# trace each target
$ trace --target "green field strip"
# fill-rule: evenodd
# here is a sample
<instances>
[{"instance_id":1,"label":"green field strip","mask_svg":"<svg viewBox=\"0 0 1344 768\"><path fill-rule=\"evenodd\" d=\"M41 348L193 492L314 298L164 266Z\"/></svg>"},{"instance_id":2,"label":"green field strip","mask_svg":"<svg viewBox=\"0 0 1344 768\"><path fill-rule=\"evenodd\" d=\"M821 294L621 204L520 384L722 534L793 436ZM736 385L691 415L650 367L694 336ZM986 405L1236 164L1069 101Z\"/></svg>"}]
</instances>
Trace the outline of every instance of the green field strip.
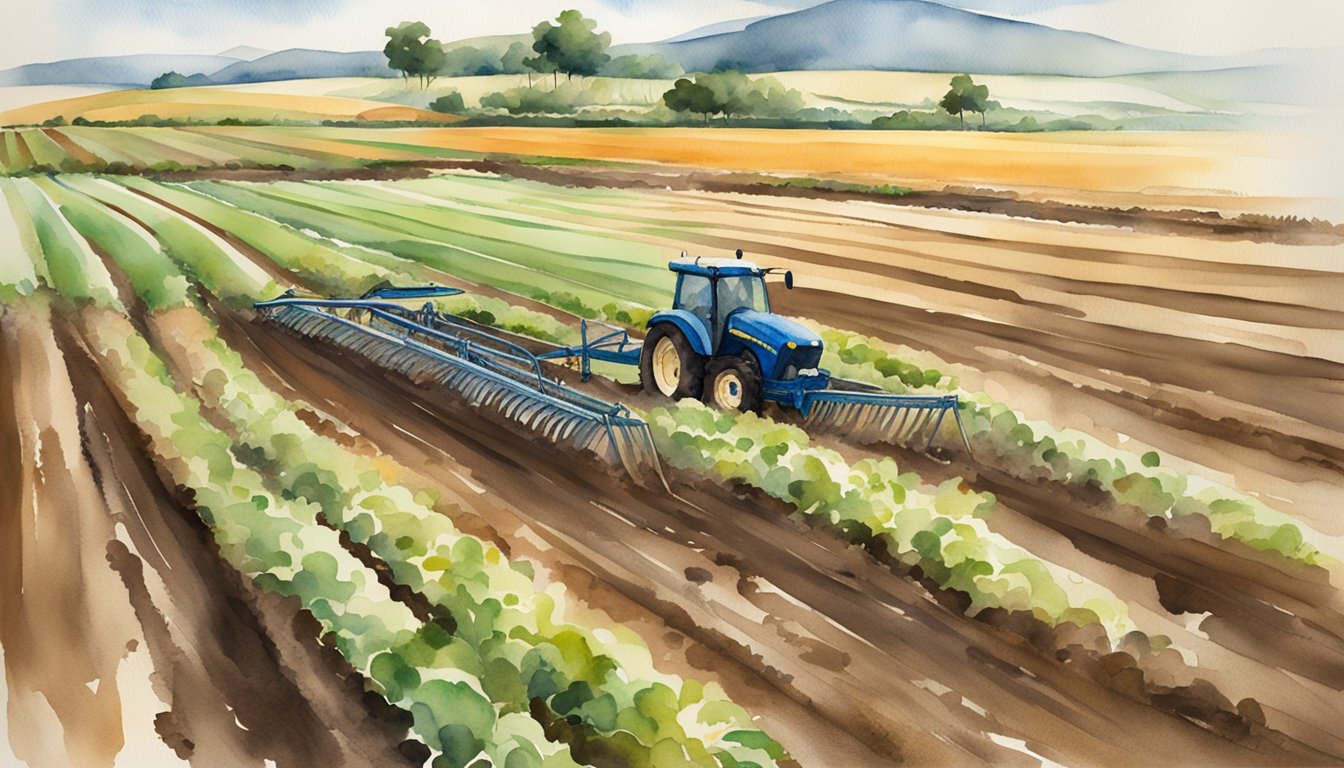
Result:
<instances>
[{"instance_id":1,"label":"green field strip","mask_svg":"<svg viewBox=\"0 0 1344 768\"><path fill-rule=\"evenodd\" d=\"M143 164L140 158L115 146L117 135L112 129L99 129L80 126L66 128L62 130L70 140L84 149L107 163L120 163L137 168Z\"/></svg>"},{"instance_id":2,"label":"green field strip","mask_svg":"<svg viewBox=\"0 0 1344 768\"><path fill-rule=\"evenodd\" d=\"M429 179L406 180L388 183L388 188L413 190L466 208L486 208L503 217L532 216L553 226L572 225L576 217L589 218L604 222L624 222L636 225L656 225L692 229L705 227L704 222L668 218L660 212L657 200L649 202L650 216L644 216L631 212L645 207L640 199L628 194L623 197L613 197L609 205L574 199L554 188L536 190L545 197L526 194L507 194L507 189L484 188L476 182L489 181L505 186L525 183L516 180L475 179L441 174ZM584 230L592 235L621 230L596 224L587 224ZM459 181L472 183L470 189L456 188Z\"/></svg>"},{"instance_id":3,"label":"green field strip","mask_svg":"<svg viewBox=\"0 0 1344 768\"><path fill-rule=\"evenodd\" d=\"M419 188L498 208L529 210L563 224L574 216L645 226L649 225L691 229L704 228L704 222L692 219L672 218L674 212L669 210L673 201L666 199L654 199L646 193L621 192L604 196L570 195L571 188L560 189L542 184L533 185L515 180L476 179L446 175L420 180L395 181L394 187ZM459 183L470 187L469 191L455 190ZM440 186L450 178L452 182L445 190ZM480 182L495 182L490 187ZM519 187L518 191L510 193L512 187Z\"/></svg>"},{"instance_id":4,"label":"green field strip","mask_svg":"<svg viewBox=\"0 0 1344 768\"><path fill-rule=\"evenodd\" d=\"M573 215L606 219L620 214L624 207L636 202L634 198L615 199L610 205L600 205L594 202L583 208L585 201L571 199L565 204L566 196L557 195L555 190L550 191L552 197L546 199L531 196L534 190L518 181L510 179L473 179L468 181L492 181L491 185L461 183L468 180L458 176L443 175L425 179L416 179L386 183L383 188L390 191L399 190L433 198L443 207L479 209L483 215L494 215L508 220L528 222L545 227L558 227L571 224ZM565 215L557 216L553 209L538 203L560 204ZM588 224L575 231L589 233L595 228ZM506 186L516 184L521 186L518 190L511 192Z\"/></svg>"},{"instance_id":5,"label":"green field strip","mask_svg":"<svg viewBox=\"0 0 1344 768\"><path fill-rule=\"evenodd\" d=\"M319 151L311 151L263 140L249 138L219 131L196 128L184 128L183 132L196 134L229 145L240 147L245 158L259 164L270 165L285 165L296 168L311 169L358 167L361 163L354 159Z\"/></svg>"},{"instance_id":6,"label":"green field strip","mask_svg":"<svg viewBox=\"0 0 1344 768\"><path fill-rule=\"evenodd\" d=\"M327 151L310 145L316 142L328 141L322 137L312 138L296 137L279 127L254 128L250 127L229 127L212 129L195 129L203 135L215 135L226 136L236 141L247 142L262 148L281 150L305 157L324 164L324 167L356 167L364 164L364 160L336 152Z\"/></svg>"},{"instance_id":7,"label":"green field strip","mask_svg":"<svg viewBox=\"0 0 1344 768\"><path fill-rule=\"evenodd\" d=\"M188 282L176 265L163 251L159 243L146 231L137 224L87 196L51 179L42 179L37 182L50 199L58 205L62 214L80 235L112 258L150 310L188 305Z\"/></svg>"},{"instance_id":8,"label":"green field strip","mask_svg":"<svg viewBox=\"0 0 1344 768\"><path fill-rule=\"evenodd\" d=\"M446 274L544 301L558 289L574 295L593 306L601 306L612 299L609 291L549 274L546 270L524 267L486 253L472 251L455 244L441 242L372 224L341 210L333 211L301 197L294 201L278 194L270 185L251 185L215 182L192 182L188 187L298 228L309 229L344 242L376 249L421 262ZM549 289L538 288L542 284L550 285Z\"/></svg>"},{"instance_id":9,"label":"green field strip","mask_svg":"<svg viewBox=\"0 0 1344 768\"><path fill-rule=\"evenodd\" d=\"M18 144L18 133L14 130L3 130L3 142L7 159L6 168L6 173L20 173L29 167L22 157Z\"/></svg>"},{"instance_id":10,"label":"green field strip","mask_svg":"<svg viewBox=\"0 0 1344 768\"><path fill-rule=\"evenodd\" d=\"M155 129L152 139L168 147L195 155L202 158L206 165L223 165L229 163L241 163L244 154L229 147L224 146L208 137L197 135L180 128Z\"/></svg>"},{"instance_id":11,"label":"green field strip","mask_svg":"<svg viewBox=\"0 0 1344 768\"><path fill-rule=\"evenodd\" d=\"M0 196L5 202L5 210L0 210L0 301L7 301L19 296L32 294L41 283L50 283L50 277L41 253L41 245L24 202L13 179L0 177Z\"/></svg>"},{"instance_id":12,"label":"green field strip","mask_svg":"<svg viewBox=\"0 0 1344 768\"><path fill-rule=\"evenodd\" d=\"M71 156L64 149L38 128L23 130L22 135L37 164L59 169L62 163Z\"/></svg>"},{"instance_id":13,"label":"green field strip","mask_svg":"<svg viewBox=\"0 0 1344 768\"><path fill-rule=\"evenodd\" d=\"M573 229L554 221L530 220L501 212L470 212L440 197L364 183L314 182L306 186L334 190L377 202L377 209L404 215L409 212L429 206L434 213L436 225L445 230L465 234L474 234L491 239L542 249L561 255L588 260L600 264L605 275L608 268L627 269L631 267L631 254L623 249L627 244L613 244L610 240ZM623 250L612 252L617 246Z\"/></svg>"},{"instance_id":14,"label":"green field strip","mask_svg":"<svg viewBox=\"0 0 1344 768\"><path fill-rule=\"evenodd\" d=\"M46 264L50 287L69 299L94 301L98 305L121 310L116 287L106 267L88 245L69 225L34 181L27 179L15 179L13 183L30 217Z\"/></svg>"},{"instance_id":15,"label":"green field strip","mask_svg":"<svg viewBox=\"0 0 1344 768\"><path fill-rule=\"evenodd\" d=\"M112 182L83 176L73 176L66 179L71 187L106 205L119 209L149 229L166 253L193 281L201 283L209 291L234 306L248 306L258 298L278 292L269 276L259 267L241 255L231 255L228 249L193 223Z\"/></svg>"},{"instance_id":16,"label":"green field strip","mask_svg":"<svg viewBox=\"0 0 1344 768\"><path fill-rule=\"evenodd\" d=\"M110 144L123 153L137 159L136 166L155 166L169 163L187 167L207 165L211 164L207 158L193 153L169 146L132 129L126 128L100 130L116 132L104 135L105 144ZM168 129L145 129L148 130L165 131Z\"/></svg>"},{"instance_id":17,"label":"green field strip","mask_svg":"<svg viewBox=\"0 0 1344 768\"><path fill-rule=\"evenodd\" d=\"M410 232L422 237L484 254L526 267L566 278L591 288L598 288L616 281L622 283L629 299L651 306L665 298L665 292L649 287L649 282L661 276L648 257L642 263L629 257L630 244L550 229L513 226L496 219L473 216L448 208L430 206L386 193L369 185L310 183L297 190L295 184L275 184L278 194L312 200L323 207L396 231Z\"/></svg>"},{"instance_id":18,"label":"green field strip","mask_svg":"<svg viewBox=\"0 0 1344 768\"><path fill-rule=\"evenodd\" d=\"M287 167L306 170L323 168L327 166L310 158L284 151L272 145L211 133L202 133L192 128L180 128L183 134L200 136L203 141L228 149L237 150L242 165L276 167Z\"/></svg>"},{"instance_id":19,"label":"green field strip","mask_svg":"<svg viewBox=\"0 0 1344 768\"><path fill-rule=\"evenodd\" d=\"M12 156L18 158L16 167L19 172L25 171L30 169L36 164L33 156L23 137L19 131L12 131L8 135L13 142L12 146L13 150Z\"/></svg>"},{"instance_id":20,"label":"green field strip","mask_svg":"<svg viewBox=\"0 0 1344 768\"><path fill-rule=\"evenodd\" d=\"M308 283L326 295L358 295L382 281L398 276L385 268L377 267L327 247L278 222L224 203L181 186L161 184L135 177L118 180L123 185L145 193L223 229L264 254L283 268L298 274Z\"/></svg>"},{"instance_id":21,"label":"green field strip","mask_svg":"<svg viewBox=\"0 0 1344 768\"><path fill-rule=\"evenodd\" d=\"M405 155L407 159L424 158L478 160L485 158L484 154L457 150L420 145L381 141L336 138L332 140L351 145L386 150L391 150ZM370 158L374 160L403 158L384 157Z\"/></svg>"},{"instance_id":22,"label":"green field strip","mask_svg":"<svg viewBox=\"0 0 1344 768\"><path fill-rule=\"evenodd\" d=\"M8 137L9 131L4 130L0 132L0 171L6 173L10 173L17 169L11 167L11 158Z\"/></svg>"}]
</instances>

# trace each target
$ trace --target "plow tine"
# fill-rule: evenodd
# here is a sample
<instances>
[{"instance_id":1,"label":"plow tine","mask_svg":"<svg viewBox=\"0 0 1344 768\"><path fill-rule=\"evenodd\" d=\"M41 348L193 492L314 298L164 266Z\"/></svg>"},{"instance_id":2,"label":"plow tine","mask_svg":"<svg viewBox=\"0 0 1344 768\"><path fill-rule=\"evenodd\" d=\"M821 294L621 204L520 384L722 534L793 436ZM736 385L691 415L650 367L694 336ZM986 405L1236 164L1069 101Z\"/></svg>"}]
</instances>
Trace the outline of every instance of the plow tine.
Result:
<instances>
[{"instance_id":1,"label":"plow tine","mask_svg":"<svg viewBox=\"0 0 1344 768\"><path fill-rule=\"evenodd\" d=\"M541 368L529 351L518 348L502 353L488 349L475 339L465 340L451 336L451 324L430 322L425 326L375 308L359 312L357 320L321 308L291 304L267 308L263 315L303 337L321 339L365 357L378 366L405 375L418 382L431 382L456 394L472 408L494 412L549 441L596 454L604 460L619 465L637 482L643 482L646 470L652 466L663 485L667 486L648 425L623 407L602 401L541 377ZM470 354L457 354L470 348Z\"/></svg>"},{"instance_id":2,"label":"plow tine","mask_svg":"<svg viewBox=\"0 0 1344 768\"><path fill-rule=\"evenodd\" d=\"M951 410L964 446L969 454L971 448L958 410L959 400L956 395L899 395L882 392L858 383L833 380L842 386L831 389L809 391L805 395L806 423L835 431L862 442L884 442L927 452L931 450L947 414Z\"/></svg>"}]
</instances>

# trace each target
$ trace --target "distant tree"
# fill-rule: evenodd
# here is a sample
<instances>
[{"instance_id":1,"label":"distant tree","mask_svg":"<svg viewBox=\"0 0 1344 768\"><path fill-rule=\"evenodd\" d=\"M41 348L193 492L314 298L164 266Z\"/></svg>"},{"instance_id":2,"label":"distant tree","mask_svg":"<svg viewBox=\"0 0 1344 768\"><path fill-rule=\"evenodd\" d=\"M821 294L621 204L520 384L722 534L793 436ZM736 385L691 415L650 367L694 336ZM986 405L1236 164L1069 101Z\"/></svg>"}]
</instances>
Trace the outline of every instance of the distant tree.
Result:
<instances>
[{"instance_id":1,"label":"distant tree","mask_svg":"<svg viewBox=\"0 0 1344 768\"><path fill-rule=\"evenodd\" d=\"M737 70L696 75L694 82L684 78L675 82L674 88L664 94L663 101L670 109L706 115L706 122L711 114L724 114L725 124L735 115L749 115L763 117L793 117L804 105L801 93L796 90L785 88L779 81L772 78L751 79Z\"/></svg>"},{"instance_id":2,"label":"distant tree","mask_svg":"<svg viewBox=\"0 0 1344 768\"><path fill-rule=\"evenodd\" d=\"M415 75L419 80L422 88L427 87L439 74L446 62L445 52L440 41L428 37L431 30L422 22L404 22L396 27L390 27L385 30L389 40L384 49L390 68L401 72L405 78Z\"/></svg>"},{"instance_id":3,"label":"distant tree","mask_svg":"<svg viewBox=\"0 0 1344 768\"><path fill-rule=\"evenodd\" d=\"M462 95L458 92L454 90L447 93L439 97L430 103L429 107L432 111L449 114L459 114L465 111L464 101Z\"/></svg>"},{"instance_id":4,"label":"distant tree","mask_svg":"<svg viewBox=\"0 0 1344 768\"><path fill-rule=\"evenodd\" d=\"M186 77L177 72L173 71L169 71L152 80L150 85L151 89L164 89L181 87L185 85Z\"/></svg>"},{"instance_id":5,"label":"distant tree","mask_svg":"<svg viewBox=\"0 0 1344 768\"><path fill-rule=\"evenodd\" d=\"M704 115L706 123L710 116L721 111L721 107L713 90L709 86L683 78L676 81L672 89L664 93L662 98L667 107L678 112L687 112Z\"/></svg>"},{"instance_id":6,"label":"distant tree","mask_svg":"<svg viewBox=\"0 0 1344 768\"><path fill-rule=\"evenodd\" d=\"M532 47L539 57L549 62L551 73L564 72L570 80L576 74L581 77L595 75L611 60L606 51L612 41L609 33L595 33L596 21L584 18L578 10L564 10L556 18L556 24L544 20L533 29L534 42ZM543 68L530 64L536 71L548 71Z\"/></svg>"},{"instance_id":7,"label":"distant tree","mask_svg":"<svg viewBox=\"0 0 1344 768\"><path fill-rule=\"evenodd\" d=\"M500 66L501 72L507 74L521 74L526 73L530 74L532 70L524 64L529 50L528 46L522 42L513 42L501 57Z\"/></svg>"},{"instance_id":8,"label":"distant tree","mask_svg":"<svg viewBox=\"0 0 1344 768\"><path fill-rule=\"evenodd\" d=\"M947 112L960 118L961 129L964 130L964 112L977 112L981 114L982 120L982 129L984 125L984 114L990 104L988 86L975 84L970 76L964 74L955 76L950 81L950 89L939 103L939 107Z\"/></svg>"},{"instance_id":9,"label":"distant tree","mask_svg":"<svg viewBox=\"0 0 1344 768\"><path fill-rule=\"evenodd\" d=\"M448 77L492 75L501 73L501 65L500 58L490 51L476 48L472 46L460 46L445 52L444 63L440 69L440 73Z\"/></svg>"},{"instance_id":10,"label":"distant tree","mask_svg":"<svg viewBox=\"0 0 1344 768\"><path fill-rule=\"evenodd\" d=\"M209 85L213 84L209 77L201 72L186 77L174 71L170 71L154 79L150 85L151 89L163 89Z\"/></svg>"}]
</instances>

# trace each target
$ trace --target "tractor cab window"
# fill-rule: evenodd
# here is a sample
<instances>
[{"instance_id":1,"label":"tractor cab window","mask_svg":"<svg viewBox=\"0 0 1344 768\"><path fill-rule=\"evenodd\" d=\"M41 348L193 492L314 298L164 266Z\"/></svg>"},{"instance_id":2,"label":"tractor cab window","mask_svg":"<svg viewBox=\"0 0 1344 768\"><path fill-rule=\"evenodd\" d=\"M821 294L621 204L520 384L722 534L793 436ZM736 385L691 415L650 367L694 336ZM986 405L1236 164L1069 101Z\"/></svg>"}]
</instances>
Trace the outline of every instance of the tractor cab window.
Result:
<instances>
[{"instance_id":1,"label":"tractor cab window","mask_svg":"<svg viewBox=\"0 0 1344 768\"><path fill-rule=\"evenodd\" d=\"M713 300L711 282L708 277L688 274L681 274L679 280L676 308L689 311L704 323L706 328L711 328L713 320Z\"/></svg>"},{"instance_id":2,"label":"tractor cab window","mask_svg":"<svg viewBox=\"0 0 1344 768\"><path fill-rule=\"evenodd\" d=\"M743 308L765 313L769 312L768 297L763 279L757 276L733 276L718 279L718 314L716 327L720 329L726 327L726 318L735 310Z\"/></svg>"}]
</instances>

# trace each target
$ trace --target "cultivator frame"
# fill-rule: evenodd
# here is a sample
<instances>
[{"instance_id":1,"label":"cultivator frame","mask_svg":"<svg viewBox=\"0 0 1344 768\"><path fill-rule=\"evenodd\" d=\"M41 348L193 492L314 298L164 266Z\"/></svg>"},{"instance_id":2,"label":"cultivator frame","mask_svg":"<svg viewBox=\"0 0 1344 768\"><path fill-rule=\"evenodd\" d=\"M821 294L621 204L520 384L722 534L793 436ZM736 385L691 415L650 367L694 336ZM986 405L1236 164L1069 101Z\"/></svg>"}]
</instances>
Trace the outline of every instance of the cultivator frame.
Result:
<instances>
[{"instance_id":1,"label":"cultivator frame","mask_svg":"<svg viewBox=\"0 0 1344 768\"><path fill-rule=\"evenodd\" d=\"M416 310L391 301L441 297L463 293L461 289L433 286L421 288L381 288L356 299L328 299L297 296L292 289L272 300L258 302L254 305L265 317L307 337L321 338L366 357L377 365L416 378L427 378L463 396L473 408L490 408L551 441L589 451L620 465L636 480L642 480L651 469L661 478L661 468L647 423L624 405L591 397L545 375L539 358L526 348L485 331L453 315L438 312L431 301Z\"/></svg>"}]
</instances>

